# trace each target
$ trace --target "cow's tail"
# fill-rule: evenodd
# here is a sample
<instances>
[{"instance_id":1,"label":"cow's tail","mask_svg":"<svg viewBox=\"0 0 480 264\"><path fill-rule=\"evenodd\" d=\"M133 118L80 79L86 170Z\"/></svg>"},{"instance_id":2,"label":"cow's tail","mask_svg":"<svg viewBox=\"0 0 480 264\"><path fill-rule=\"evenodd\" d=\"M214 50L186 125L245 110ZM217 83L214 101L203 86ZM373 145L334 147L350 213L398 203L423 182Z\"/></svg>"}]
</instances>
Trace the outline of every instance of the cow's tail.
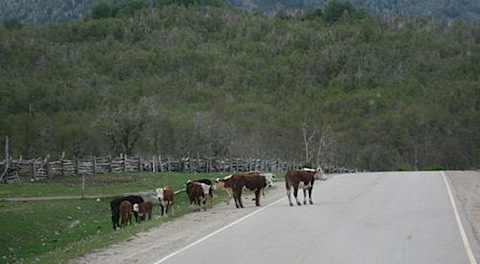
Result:
<instances>
[{"instance_id":1,"label":"cow's tail","mask_svg":"<svg viewBox=\"0 0 480 264\"><path fill-rule=\"evenodd\" d=\"M285 181L285 185L287 192L291 190L291 186L292 187L290 182L288 178L286 178Z\"/></svg>"}]
</instances>

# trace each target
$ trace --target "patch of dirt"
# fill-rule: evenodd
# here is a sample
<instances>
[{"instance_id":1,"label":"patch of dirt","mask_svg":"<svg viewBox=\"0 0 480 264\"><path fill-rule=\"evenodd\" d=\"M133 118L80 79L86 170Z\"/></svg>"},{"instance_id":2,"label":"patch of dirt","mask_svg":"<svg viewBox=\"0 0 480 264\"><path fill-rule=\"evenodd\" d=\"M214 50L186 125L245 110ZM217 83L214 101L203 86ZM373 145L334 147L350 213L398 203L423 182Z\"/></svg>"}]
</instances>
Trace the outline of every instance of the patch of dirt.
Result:
<instances>
[{"instance_id":1,"label":"patch of dirt","mask_svg":"<svg viewBox=\"0 0 480 264\"><path fill-rule=\"evenodd\" d=\"M253 195L244 195L244 209L236 209L233 202L228 205L218 200L216 206L206 211L191 213L175 220L161 225L146 232L140 233L125 242L113 245L70 262L72 264L109 263L152 263L178 250L186 245L190 244L248 214L257 209L252 201ZM471 226L478 245L480 234L480 171L449 171L445 173L450 182L453 193L456 197L458 207L462 207L470 224L463 222L464 226ZM283 182L277 182L275 187L268 190L261 201L263 206L286 196ZM202 228L192 233L192 226L201 225Z\"/></svg>"}]
</instances>

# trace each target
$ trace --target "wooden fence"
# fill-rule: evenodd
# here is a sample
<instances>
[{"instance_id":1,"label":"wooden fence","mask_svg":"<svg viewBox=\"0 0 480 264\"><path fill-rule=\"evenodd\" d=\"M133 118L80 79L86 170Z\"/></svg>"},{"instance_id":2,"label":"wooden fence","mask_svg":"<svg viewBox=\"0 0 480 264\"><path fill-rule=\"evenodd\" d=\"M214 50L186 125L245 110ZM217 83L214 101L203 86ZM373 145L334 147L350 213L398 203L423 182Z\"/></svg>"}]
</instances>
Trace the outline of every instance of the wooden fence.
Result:
<instances>
[{"instance_id":1,"label":"wooden fence","mask_svg":"<svg viewBox=\"0 0 480 264\"><path fill-rule=\"evenodd\" d=\"M170 158L164 158L157 156L146 158L142 158L138 156L127 157L127 155L121 155L116 157L108 156L99 157L93 156L86 158L72 160L64 159L52 161L47 158L43 159L33 159L29 160L21 159L9 159L8 167L21 175L29 175L32 181L45 179L50 177L99 174L106 173L130 173L146 171L159 172L186 172L190 173L201 172L233 172L256 171L270 172L285 171L292 169L303 168L303 164L295 162L288 162L276 160L266 160L251 158L235 158L219 160L215 159L197 158L182 158L178 159ZM353 171L346 169L334 167L323 168L326 173L344 173ZM5 166L6 162L5 160L0 163L0 168Z\"/></svg>"},{"instance_id":2,"label":"wooden fence","mask_svg":"<svg viewBox=\"0 0 480 264\"><path fill-rule=\"evenodd\" d=\"M277 171L284 171L294 168L302 168L302 164L291 162L263 160L250 158L246 159L236 158L220 160L212 159L190 158L172 159L174 158L163 158L160 156L156 156L148 158L142 158L138 156L127 157L126 155L121 155L116 157L109 156L97 157L93 156L86 158L72 160L64 159L59 160L39 159L8 159L9 167L22 175L29 175L33 181L53 177L62 176L100 174L103 173L129 173L145 171L162 172L187 172L191 173L200 172L234 172L251 171L255 170L268 172ZM5 166L6 160L0 162L0 167Z\"/></svg>"}]
</instances>

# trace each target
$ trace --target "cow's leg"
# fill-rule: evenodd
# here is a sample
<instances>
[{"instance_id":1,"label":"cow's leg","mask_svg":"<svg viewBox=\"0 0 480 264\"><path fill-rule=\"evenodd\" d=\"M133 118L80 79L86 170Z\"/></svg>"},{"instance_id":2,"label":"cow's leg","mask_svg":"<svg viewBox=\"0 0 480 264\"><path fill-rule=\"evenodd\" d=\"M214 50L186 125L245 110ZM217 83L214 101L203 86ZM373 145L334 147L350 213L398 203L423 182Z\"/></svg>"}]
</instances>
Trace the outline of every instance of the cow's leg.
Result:
<instances>
[{"instance_id":1,"label":"cow's leg","mask_svg":"<svg viewBox=\"0 0 480 264\"><path fill-rule=\"evenodd\" d=\"M261 190L259 189L258 188L255 192L255 204L256 206L260 206L260 201L259 203L260 198L260 194Z\"/></svg>"},{"instance_id":2,"label":"cow's leg","mask_svg":"<svg viewBox=\"0 0 480 264\"><path fill-rule=\"evenodd\" d=\"M297 205L299 205L300 207L301 204L299 200L298 199L298 185L299 185L298 183L294 183L293 187L294 191L294 195Z\"/></svg>"},{"instance_id":3,"label":"cow's leg","mask_svg":"<svg viewBox=\"0 0 480 264\"><path fill-rule=\"evenodd\" d=\"M119 224L120 218L119 210L118 209L114 209L113 211L112 209L112 216L111 216L113 228L114 230L120 227L120 222Z\"/></svg>"},{"instance_id":4,"label":"cow's leg","mask_svg":"<svg viewBox=\"0 0 480 264\"><path fill-rule=\"evenodd\" d=\"M286 189L286 193L289 203L290 206L293 206L293 204L291 200L291 187L292 187L288 180L286 180L285 183Z\"/></svg>"},{"instance_id":5,"label":"cow's leg","mask_svg":"<svg viewBox=\"0 0 480 264\"><path fill-rule=\"evenodd\" d=\"M161 216L164 216L165 211L165 207L163 201L160 201L159 205L160 209Z\"/></svg>"},{"instance_id":6,"label":"cow's leg","mask_svg":"<svg viewBox=\"0 0 480 264\"><path fill-rule=\"evenodd\" d=\"M235 202L237 208L243 208L243 205L241 197L242 191L241 187L240 189L233 189L233 195Z\"/></svg>"},{"instance_id":7,"label":"cow's leg","mask_svg":"<svg viewBox=\"0 0 480 264\"><path fill-rule=\"evenodd\" d=\"M136 221L137 224L139 221L138 213L134 211L133 210L134 217Z\"/></svg>"},{"instance_id":8,"label":"cow's leg","mask_svg":"<svg viewBox=\"0 0 480 264\"><path fill-rule=\"evenodd\" d=\"M205 196L201 199L203 199L203 208L205 212L206 210L206 206L207 196Z\"/></svg>"},{"instance_id":9,"label":"cow's leg","mask_svg":"<svg viewBox=\"0 0 480 264\"><path fill-rule=\"evenodd\" d=\"M303 189L304 199L303 204L306 205L307 203L307 189L308 189L310 188L305 186Z\"/></svg>"},{"instance_id":10,"label":"cow's leg","mask_svg":"<svg viewBox=\"0 0 480 264\"><path fill-rule=\"evenodd\" d=\"M235 204L236 208L240 208L239 195L236 191L233 191L233 197Z\"/></svg>"},{"instance_id":11,"label":"cow's leg","mask_svg":"<svg viewBox=\"0 0 480 264\"><path fill-rule=\"evenodd\" d=\"M241 208L244 208L242 198L241 197L242 193L242 189L240 189L238 196L238 201Z\"/></svg>"},{"instance_id":12,"label":"cow's leg","mask_svg":"<svg viewBox=\"0 0 480 264\"><path fill-rule=\"evenodd\" d=\"M312 196L312 192L313 186L310 186L309 190L308 188L309 199L309 203L312 204L313 204Z\"/></svg>"}]
</instances>

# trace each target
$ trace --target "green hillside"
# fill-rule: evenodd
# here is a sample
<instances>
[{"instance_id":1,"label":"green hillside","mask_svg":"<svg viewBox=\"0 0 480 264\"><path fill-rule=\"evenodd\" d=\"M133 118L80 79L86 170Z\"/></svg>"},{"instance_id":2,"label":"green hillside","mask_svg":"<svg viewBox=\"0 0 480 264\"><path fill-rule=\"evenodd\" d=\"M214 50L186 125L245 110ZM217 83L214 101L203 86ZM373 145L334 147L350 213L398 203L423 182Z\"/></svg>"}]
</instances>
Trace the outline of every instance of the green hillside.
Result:
<instances>
[{"instance_id":1,"label":"green hillside","mask_svg":"<svg viewBox=\"0 0 480 264\"><path fill-rule=\"evenodd\" d=\"M116 154L150 154L177 157L191 156L276 158L372 170L421 169L465 169L480 166L480 29L479 24L457 20L449 22L428 18L373 18L342 4L332 4L319 13L298 17L281 16L272 18L231 8L169 5L138 10L134 15L125 14L75 22L0 28L0 138L10 137L10 154L16 157L59 157L63 151L68 156Z\"/></svg>"}]
</instances>

